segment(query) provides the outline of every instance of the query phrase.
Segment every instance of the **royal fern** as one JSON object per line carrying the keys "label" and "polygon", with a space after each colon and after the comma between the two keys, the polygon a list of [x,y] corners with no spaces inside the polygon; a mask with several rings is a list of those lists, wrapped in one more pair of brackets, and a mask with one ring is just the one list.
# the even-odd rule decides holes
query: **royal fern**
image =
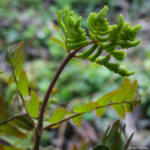
{"label": "royal fern", "polygon": [[[108,12],[108,8],[106,5],[99,13],[90,13],[88,18],[87,21],[89,29],[89,35],[90,33],[89,41],[86,32],[86,30],[81,27],[81,23],[82,19],[80,16],[77,20],[73,19],[73,16],[74,12],[72,11],[65,10],[64,15],[62,9],[58,14],[58,24],[61,30],[60,34],[63,40],[63,44],[69,52],[73,50],[78,49],[80,50],[88,45],[92,46],[88,49],[83,51],[78,54],[78,57],[89,60],[90,61],[104,66],[110,70],[121,75],[122,76],[127,76],[131,75],[135,72],[134,71],[130,72],[125,69],[121,68],[119,63],[114,63],[110,62],[111,58],[112,57],[116,59],[117,60],[122,61],[126,58],[126,53],[122,50],[117,48],[127,49],[135,46],[139,44],[141,41],[140,39],[136,40],[136,37],[142,27],[141,25],[136,25],[133,27],[131,27],[130,23],[124,21],[123,15],[120,15],[118,20],[118,24],[110,25],[106,17]],[[106,51],[107,55],[105,56],[101,56],[101,55],[103,51]],[[54,40],[59,44],[58,40]],[[62,43],[61,41],[61,45],[62,47]]]}

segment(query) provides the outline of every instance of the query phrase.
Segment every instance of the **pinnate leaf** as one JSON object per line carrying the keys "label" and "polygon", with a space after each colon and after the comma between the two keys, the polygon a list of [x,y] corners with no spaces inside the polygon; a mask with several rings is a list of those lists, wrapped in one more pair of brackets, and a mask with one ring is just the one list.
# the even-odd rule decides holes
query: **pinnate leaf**
{"label": "pinnate leaf", "polygon": [[106,94],[104,96],[97,100],[98,103],[100,108],[96,109],[95,110],[97,115],[100,117],[103,115],[105,110],[107,106],[111,106],[117,112],[120,117],[125,118],[125,112],[129,113],[130,112],[137,106],[141,103],[141,101],[138,95],[136,99],[135,97],[137,89],[137,82],[136,80],[131,84],[129,79],[127,78],[126,78],[119,89],[116,90]]}

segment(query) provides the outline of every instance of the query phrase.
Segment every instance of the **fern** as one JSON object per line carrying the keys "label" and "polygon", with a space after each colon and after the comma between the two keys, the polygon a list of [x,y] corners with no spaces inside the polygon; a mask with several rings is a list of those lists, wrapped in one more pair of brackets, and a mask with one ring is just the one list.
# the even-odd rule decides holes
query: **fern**
{"label": "fern", "polygon": [[[131,27],[130,23],[124,21],[123,15],[120,15],[118,20],[118,24],[110,25],[106,17],[108,12],[108,8],[109,7],[105,6],[104,7],[99,13],[90,13],[88,18],[87,21],[89,29],[90,39],[92,40],[88,41],[88,37],[86,35],[85,28],[84,30],[81,26],[81,17],[80,17],[75,21],[73,18],[73,13],[75,12],[71,11],[65,10],[64,15],[62,9],[58,14],[58,24],[60,28],[63,33],[63,37],[61,33],[61,35],[64,39],[64,43],[63,43],[68,51],[71,51],[75,49],[81,49],[86,46],[92,44],[90,48],[79,54],[78,55],[80,58],[89,60],[89,61],[97,63],[97,64],[105,66],[108,69],[123,76],[128,76],[134,74],[134,71],[130,72],[127,70],[123,68],[121,68],[119,64],[114,63],[110,62],[111,57],[115,58],[117,60],[122,61],[126,58],[126,53],[122,50],[118,50],[117,48],[119,47],[123,49],[127,49],[135,46],[139,44],[141,41],[140,39],[136,40],[136,37],[142,27],[141,25],[136,25],[133,27]],[[102,57],[101,55],[103,51],[105,51],[109,54],[105,57]],[[61,45],[62,47],[62,42]]]}

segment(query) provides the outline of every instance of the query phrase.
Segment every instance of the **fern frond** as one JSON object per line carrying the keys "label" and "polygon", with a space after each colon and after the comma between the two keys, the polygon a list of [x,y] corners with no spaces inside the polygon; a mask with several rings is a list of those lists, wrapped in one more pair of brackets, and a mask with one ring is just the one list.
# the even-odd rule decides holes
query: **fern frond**
{"label": "fern frond", "polygon": [[[107,6],[103,6],[105,7],[98,13],[90,13],[87,22],[88,23],[90,36],[93,41],[98,44],[98,48],[97,51],[95,49],[95,53],[84,57],[84,59],[87,59],[98,64],[103,65],[110,70],[121,75],[122,76],[128,76],[133,74],[135,72],[130,72],[125,69],[118,67],[121,65],[114,63],[110,63],[109,61],[112,55],[116,60],[122,61],[125,59],[126,55],[126,53],[122,50],[116,50],[118,46],[124,49],[124,48],[128,48],[133,47],[139,44],[141,40],[140,39],[136,40],[135,41],[137,33],[140,31],[141,27],[142,29],[141,25],[137,25],[133,27],[127,22],[124,21],[123,15],[120,15],[118,20],[118,24],[110,25],[106,18],[107,12],[108,12],[108,8]],[[108,56],[102,58],[98,56],[100,56],[103,50],[105,50],[108,54],[109,52]],[[86,52],[87,51],[83,52],[86,53]]]}
{"label": "fern frond", "polygon": [[71,51],[71,50],[82,47],[83,46],[87,44],[88,42],[88,37],[86,35],[85,28],[84,30],[81,26],[82,17],[79,17],[77,20],[73,19],[73,16],[74,12],[72,11],[70,12],[67,10],[66,9],[63,16],[63,11],[61,11],[63,10],[59,11],[58,16],[58,22],[59,26],[61,29],[65,37],[65,43],[67,50]]}
{"label": "fern frond", "polygon": [[[65,39],[64,43],[67,50],[70,51],[74,49],[80,49],[87,46],[87,45],[92,44],[91,47],[83,52],[81,52],[78,56],[83,59],[86,59],[92,62],[96,62],[98,64],[103,65],[110,70],[122,76],[128,76],[133,74],[134,72],[130,72],[123,68],[122,67],[121,69],[119,64],[109,62],[111,56],[115,58],[115,60],[123,61],[126,57],[126,53],[122,50],[117,50],[118,47],[123,49],[127,49],[136,46],[142,41],[139,39],[136,40],[137,33],[138,34],[142,27],[141,25],[136,25],[132,27],[131,26],[129,22],[125,22],[124,19],[123,15],[121,14],[118,19],[118,24],[110,25],[106,18],[108,11],[108,7],[104,6],[99,13],[97,13],[93,12],[89,14],[87,21],[88,24],[90,37],[92,42],[88,42],[88,38],[86,35],[85,29],[82,28],[81,25],[82,18],[80,17],[79,16],[77,20],[73,19],[73,16],[74,12],[72,11],[65,10],[64,15],[62,9],[58,14],[58,23],[64,35],[64,39]],[[108,53],[106,57],[100,57],[100,56],[104,50]]]}

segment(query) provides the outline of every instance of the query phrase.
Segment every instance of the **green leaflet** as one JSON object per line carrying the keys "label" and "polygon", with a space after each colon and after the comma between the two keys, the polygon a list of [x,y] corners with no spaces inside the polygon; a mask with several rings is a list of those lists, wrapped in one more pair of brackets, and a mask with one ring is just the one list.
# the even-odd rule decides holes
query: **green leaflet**
{"label": "green leaflet", "polygon": [[63,108],[58,108],[53,114],[49,120],[50,123],[56,123],[63,119],[64,119],[65,115],[69,114],[69,112]]}
{"label": "green leaflet", "polygon": [[[14,67],[12,68],[15,76],[15,77],[19,77],[22,71],[23,66],[23,62],[22,55],[24,46],[24,42],[20,42],[19,44],[14,47],[15,48],[10,49],[9,53],[7,57],[8,58],[8,62],[9,62],[11,67]],[[8,79],[8,84],[14,83],[15,81],[13,75],[13,73],[11,73]]]}
{"label": "green leaflet", "polygon": [[105,108],[101,108],[94,110],[96,111],[96,115],[99,117],[102,117],[104,113],[106,108],[104,107]]}
{"label": "green leaflet", "polygon": [[[117,90],[113,91],[109,93],[106,94],[96,101],[99,103],[99,106],[105,106],[109,104],[114,96],[115,96],[115,93],[116,95],[118,91]],[[97,115],[97,116],[102,117],[102,115],[103,115],[106,108],[107,107],[102,107],[104,108],[100,108],[95,110]]]}
{"label": "green leaflet", "polygon": [[15,119],[10,121],[9,124],[14,125],[16,125],[21,128],[26,130],[30,130],[29,131],[33,129],[34,127],[31,121],[27,115],[22,115],[24,116],[20,116],[16,118]]}
{"label": "green leaflet", "polygon": [[126,78],[119,89],[118,88],[118,92],[112,99],[113,102],[119,102],[117,103],[124,101],[126,97],[130,87],[130,80],[127,78]]}
{"label": "green leaflet", "polygon": [[5,125],[0,126],[0,136],[2,134],[6,134],[17,137],[21,138],[25,138],[26,136],[26,134],[25,134],[18,129],[13,125],[7,124],[3,124]]}
{"label": "green leaflet", "polygon": [[117,112],[120,117],[125,118],[125,112],[130,112],[137,106],[141,103],[141,100],[139,98],[135,99],[136,92],[137,88],[137,82],[136,80],[131,84],[129,79],[127,78],[126,78],[119,89],[116,90],[106,94],[104,96],[97,100],[98,103],[100,108],[96,109],[95,109],[97,116],[101,117],[104,113],[105,110],[107,106],[111,106]]}
{"label": "green leaflet", "polygon": [[8,84],[14,83],[15,81],[12,73],[11,73],[8,79]]}
{"label": "green leaflet", "polygon": [[94,44],[91,48],[85,51],[84,52],[79,54],[79,57],[84,59],[88,57],[88,56],[92,54],[97,47],[97,44]]}
{"label": "green leaflet", "polygon": [[[99,40],[101,42],[106,40],[103,40],[105,39],[101,40],[103,35],[106,35],[109,31],[109,23],[107,21],[106,16],[108,11],[108,7],[106,6],[104,6],[104,7],[98,14],[94,13],[90,13],[90,14],[87,21],[88,23],[90,35],[92,40]],[[107,37],[106,39],[107,42]]]}
{"label": "green leaflet", "polygon": [[125,110],[123,106],[124,105],[112,105],[112,107],[118,114],[121,118],[125,119]]}
{"label": "green leaflet", "polygon": [[19,77],[22,70],[23,64],[22,55],[18,56],[16,63],[14,67],[14,72],[16,77]]}
{"label": "green leaflet", "polygon": [[134,99],[136,91],[137,91],[137,80],[135,80],[131,85],[129,91],[128,92],[128,96],[126,98],[127,101],[132,101],[132,99]]}
{"label": "green leaflet", "polygon": [[22,54],[24,46],[24,42],[20,42],[17,46],[16,44],[16,47],[11,49],[10,52],[9,57],[10,61],[13,65],[13,66],[17,65],[18,61],[18,58],[19,60],[21,55],[22,57]]}
{"label": "green leaflet", "polygon": [[82,18],[80,17],[76,20],[72,19],[74,18],[72,17],[74,12],[72,10],[71,12],[66,9],[64,13],[64,14],[63,16],[63,12],[62,10],[58,12],[58,22],[59,26],[64,34],[65,36],[65,45],[67,49],[67,50],[71,51],[71,50],[79,48],[86,45],[88,43],[87,39],[88,39],[86,35],[85,28],[84,30],[81,26],[81,22]]}
{"label": "green leaflet", "polygon": [[80,126],[82,122],[82,115],[79,115],[79,116],[72,118],[72,121],[78,126]]}
{"label": "green leaflet", "polygon": [[88,112],[96,108],[99,104],[96,102],[91,102],[84,105],[80,106],[79,106],[73,109],[75,110],[72,111],[79,113],[83,113]]}
{"label": "green leaflet", "polygon": [[0,95],[0,123],[4,121],[7,117],[7,114],[6,105],[2,95]]}
{"label": "green leaflet", "polygon": [[22,71],[20,77],[19,75],[18,85],[17,83],[18,88],[22,95],[27,96],[29,95],[28,88],[28,79],[25,71],[23,70]]}
{"label": "green leaflet", "polygon": [[59,40],[55,38],[52,37],[49,39],[55,42],[61,46],[62,48],[66,49],[65,44]]}
{"label": "green leaflet", "polygon": [[120,60],[121,61],[125,59],[126,55],[126,53],[122,50],[113,50],[115,51],[111,52],[112,56],[117,60]]}
{"label": "green leaflet", "polygon": [[30,93],[31,94],[31,98],[26,104],[26,106],[27,110],[32,117],[37,118],[38,117],[39,109],[39,100],[37,95],[32,89]]}

